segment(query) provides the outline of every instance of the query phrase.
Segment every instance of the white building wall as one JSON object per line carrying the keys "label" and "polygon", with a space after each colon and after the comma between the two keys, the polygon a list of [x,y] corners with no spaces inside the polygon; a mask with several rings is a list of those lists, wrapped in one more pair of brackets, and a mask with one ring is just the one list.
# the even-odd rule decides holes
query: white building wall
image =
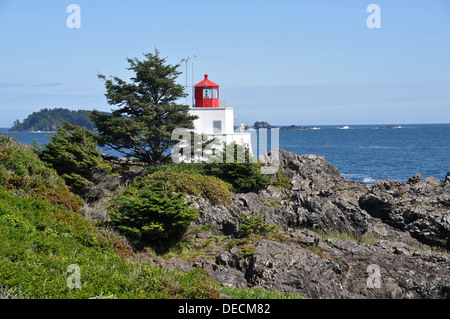
{"label": "white building wall", "polygon": [[[190,113],[199,117],[198,119],[194,121],[194,125],[196,133],[213,134],[232,134],[234,131],[234,109],[226,107],[227,108],[196,108],[190,109]],[[221,131],[214,131],[213,121],[221,121]]]}
{"label": "white building wall", "polygon": [[[235,142],[238,144],[245,144],[251,149],[251,134],[244,132],[234,132],[234,109],[231,107],[226,107],[220,108],[193,108],[188,111],[193,115],[197,115],[198,119],[194,120],[195,133],[200,134],[202,133],[208,135],[209,138],[215,138],[229,144]],[[221,121],[221,131],[214,131],[214,127],[213,125],[214,121]]]}

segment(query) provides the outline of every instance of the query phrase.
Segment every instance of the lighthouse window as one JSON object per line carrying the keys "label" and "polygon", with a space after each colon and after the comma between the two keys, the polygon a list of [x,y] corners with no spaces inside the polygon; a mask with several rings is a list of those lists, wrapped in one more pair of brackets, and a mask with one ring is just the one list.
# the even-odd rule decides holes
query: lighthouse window
{"label": "lighthouse window", "polygon": [[218,90],[216,89],[212,89],[212,95],[213,93],[212,98],[217,99],[218,97]]}
{"label": "lighthouse window", "polygon": [[212,97],[212,90],[210,89],[204,89],[203,92],[203,98],[208,99]]}
{"label": "lighthouse window", "polygon": [[213,133],[218,134],[220,134],[222,132],[222,128],[221,121],[213,121]]}

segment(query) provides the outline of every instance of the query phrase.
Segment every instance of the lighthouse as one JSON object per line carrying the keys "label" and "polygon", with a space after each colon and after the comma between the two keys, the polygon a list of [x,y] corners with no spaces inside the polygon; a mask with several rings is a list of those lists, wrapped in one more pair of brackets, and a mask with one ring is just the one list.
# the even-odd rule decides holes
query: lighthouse
{"label": "lighthouse", "polygon": [[205,79],[194,86],[195,108],[219,107],[219,85],[213,82],[208,79],[208,74],[205,74]]}
{"label": "lighthouse", "polygon": [[251,150],[251,133],[245,132],[243,123],[235,130],[235,124],[234,107],[227,107],[225,102],[219,99],[219,90],[220,86],[209,79],[208,74],[205,74],[203,80],[194,86],[194,95],[195,101],[193,107],[189,110],[192,115],[199,116],[194,122],[194,132],[198,134],[205,134],[209,139],[213,139],[230,144],[234,143],[247,146]]}

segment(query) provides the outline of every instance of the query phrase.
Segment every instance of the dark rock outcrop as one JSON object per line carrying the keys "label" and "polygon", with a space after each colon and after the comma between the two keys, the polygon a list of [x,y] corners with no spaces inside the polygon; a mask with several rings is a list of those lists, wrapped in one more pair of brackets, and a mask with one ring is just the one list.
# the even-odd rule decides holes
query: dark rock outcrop
{"label": "dark rock outcrop", "polygon": [[385,223],[395,228],[403,231],[409,233],[412,237],[425,244],[435,246],[440,246],[450,250],[450,185],[433,178],[428,178],[424,180],[417,174],[409,179],[408,183],[396,182],[388,180],[379,180],[373,186],[359,201],[360,207],[365,210],[372,216],[380,219]]}
{"label": "dark rock outcrop", "polygon": [[315,232],[308,230],[298,230],[286,235],[286,240],[281,242],[264,239],[257,242],[251,254],[243,255],[243,247],[234,247],[219,254],[215,259],[188,261],[177,258],[172,258],[166,261],[159,258],[154,259],[155,263],[166,268],[187,271],[195,267],[202,267],[216,280],[224,285],[243,289],[253,287],[257,287],[278,292],[297,293],[307,298],[326,299],[398,298],[419,299],[426,298],[434,299],[450,297],[450,260],[446,254],[414,249],[404,243],[381,240],[371,245],[349,240],[329,239],[321,240]]}
{"label": "dark rock outcrop", "polygon": [[[244,254],[239,246],[218,253],[216,259],[192,261],[190,265],[205,268],[213,277],[224,284],[239,287],[261,287],[281,292],[295,292],[310,298],[450,298],[450,266],[448,254],[444,249],[450,249],[450,172],[442,182],[433,177],[425,179],[419,174],[414,175],[405,183],[382,179],[371,185],[345,179],[334,166],[327,162],[324,157],[315,155],[298,155],[279,149],[280,170],[292,181],[290,189],[281,189],[271,186],[257,193],[235,194],[231,196],[231,203],[227,205],[213,205],[206,199],[191,197],[199,211],[198,225],[209,225],[213,232],[231,237],[237,237],[242,217],[250,215],[263,215],[266,223],[277,226],[283,233],[283,241],[263,239],[256,243],[252,252]],[[340,239],[320,239],[319,233],[347,234],[356,240]],[[442,253],[432,252],[427,245],[441,247]],[[270,164],[270,152],[260,160],[264,164]],[[371,238],[372,244],[364,244],[364,238]],[[180,262],[180,269],[186,265]]]}
{"label": "dark rock outcrop", "polygon": [[199,224],[209,224],[214,230],[226,235],[236,235],[239,228],[239,220],[245,215],[252,214],[256,215],[263,214],[267,223],[278,226],[284,230],[301,227],[328,232],[350,233],[358,237],[365,235],[377,236],[381,239],[387,239],[413,243],[420,242],[427,245],[438,246],[450,249],[450,183],[431,178],[424,179],[418,174],[411,177],[408,183],[380,180],[371,185],[346,179],[340,175],[339,171],[321,156],[313,155],[297,155],[280,149],[280,166],[284,173],[290,178],[292,186],[290,189],[278,189],[272,186],[258,193],[234,194],[231,198],[231,204],[227,206],[219,205],[215,206],[203,199],[195,199],[195,207],[199,208],[200,214]]}
{"label": "dark rock outcrop", "polygon": [[307,249],[295,243],[282,243],[265,240],[260,240],[257,244],[246,270],[246,278],[252,286],[258,286],[282,292],[297,292],[309,298],[442,298],[450,288],[450,277],[448,259],[441,254],[440,261],[429,262],[429,256],[422,252],[416,252],[401,243],[384,244],[378,241],[375,245],[365,245],[347,240],[327,240]]}

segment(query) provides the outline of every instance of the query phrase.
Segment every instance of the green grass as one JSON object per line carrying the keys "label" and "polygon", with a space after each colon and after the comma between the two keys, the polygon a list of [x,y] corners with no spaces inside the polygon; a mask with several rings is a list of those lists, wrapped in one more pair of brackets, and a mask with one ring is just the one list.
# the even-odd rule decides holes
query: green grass
{"label": "green grass", "polygon": [[[185,273],[163,269],[150,264],[128,260],[120,257],[120,249],[114,236],[95,227],[92,223],[81,216],[61,206],[41,200],[26,199],[13,196],[9,191],[0,189],[0,285],[3,291],[12,290],[22,298],[52,299],[89,298],[100,296],[134,299],[141,298],[151,299],[184,298],[218,298],[223,293],[238,298],[292,298],[300,296],[273,293],[258,289],[242,290],[222,287],[203,270],[198,268]],[[73,264],[79,266],[81,288],[68,288],[67,281],[73,273],[67,272],[68,266]]]}
{"label": "green grass", "polygon": [[177,192],[202,197],[209,200],[214,204],[225,204],[229,201],[228,197],[232,195],[230,191],[232,185],[214,176],[198,174],[194,174],[186,171],[178,173],[176,172],[163,172],[159,171],[147,176],[143,181],[143,183],[150,183],[158,181],[162,181],[174,186]]}
{"label": "green grass", "polygon": [[221,293],[232,297],[236,299],[305,299],[305,297],[295,293],[279,293],[272,291],[268,291],[260,288],[240,289],[229,287],[219,287]]}
{"label": "green grass", "polygon": [[74,211],[81,211],[84,204],[82,199],[70,192],[63,179],[52,169],[39,159],[32,148],[27,148],[19,144],[9,137],[5,136],[0,136],[0,185],[4,188],[12,191],[18,196],[36,199],[44,199],[53,203],[60,204]]}
{"label": "green grass", "polygon": [[[23,298],[88,298],[101,295],[108,296],[113,295],[117,298],[213,298],[218,296],[217,284],[199,269],[184,274],[176,271],[169,271],[147,264],[130,261],[119,256],[114,236],[101,231],[79,215],[60,206],[41,200],[33,200],[14,197],[9,192],[0,189],[0,286],[12,288],[23,293]],[[72,264],[78,265],[80,269],[81,289],[68,289],[67,280],[72,273],[67,273],[67,267]]]}
{"label": "green grass", "polygon": [[320,235],[320,239],[321,241],[325,241],[327,239],[348,240],[368,245],[373,245],[380,239],[370,236],[364,235],[361,237],[359,237],[353,234],[347,232],[327,231],[329,232],[319,231],[315,231]]}

